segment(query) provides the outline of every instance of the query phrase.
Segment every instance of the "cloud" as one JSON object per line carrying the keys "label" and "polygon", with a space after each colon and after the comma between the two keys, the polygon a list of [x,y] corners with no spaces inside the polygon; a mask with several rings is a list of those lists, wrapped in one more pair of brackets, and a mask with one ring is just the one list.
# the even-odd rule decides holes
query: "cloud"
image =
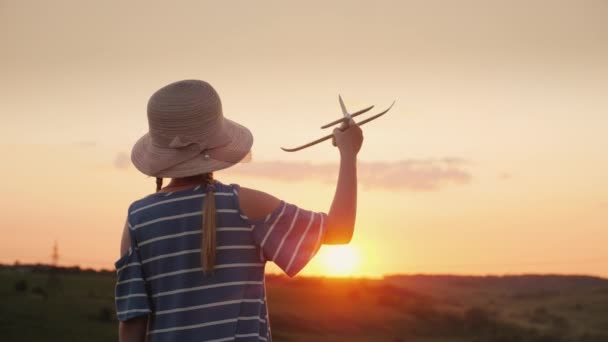
{"label": "cloud", "polygon": [[[473,177],[465,167],[470,163],[464,159],[454,158],[444,158],[442,159],[410,159],[387,162],[371,162],[359,161],[358,166],[358,181],[363,187],[390,190],[423,191],[435,191],[450,184],[460,185],[469,184]],[[315,180],[326,183],[333,183],[337,180],[338,165],[334,163],[315,164],[307,162],[260,161],[247,164],[242,164],[235,168],[227,169],[225,173],[289,182],[309,180]]]}
{"label": "cloud", "polygon": [[468,184],[472,178],[471,174],[463,168],[469,163],[459,159],[444,159],[442,160],[403,160],[395,162],[379,162],[361,163],[358,171],[362,185],[377,188],[393,189],[394,188],[415,191],[434,191],[448,184]]}
{"label": "cloud", "polygon": [[114,160],[114,166],[118,169],[124,170],[128,168],[131,162],[128,154],[124,152],[119,152],[116,156]]}

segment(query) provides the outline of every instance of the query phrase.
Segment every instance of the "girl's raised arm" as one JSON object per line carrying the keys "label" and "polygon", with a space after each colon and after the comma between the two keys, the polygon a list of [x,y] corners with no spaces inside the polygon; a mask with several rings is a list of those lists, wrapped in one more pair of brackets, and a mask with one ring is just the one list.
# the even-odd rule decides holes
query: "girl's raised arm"
{"label": "girl's raised arm", "polygon": [[334,129],[334,145],[337,146],[340,152],[340,167],[336,190],[328,216],[323,244],[346,244],[351,241],[354,230],[356,216],[357,202],[357,155],[362,145],[363,139],[362,129],[351,119],[348,126]]}
{"label": "girl's raised arm", "polygon": [[[357,156],[363,141],[363,135],[361,129],[351,120],[348,127],[344,126],[334,129],[334,144],[340,150],[340,169],[335,194],[327,218],[323,240],[323,244],[346,244],[350,242],[353,234],[356,216],[357,200],[357,172],[356,168]],[[281,201],[272,195],[259,191],[242,187],[239,196],[241,209],[246,216],[254,221],[262,220],[279,207]]]}

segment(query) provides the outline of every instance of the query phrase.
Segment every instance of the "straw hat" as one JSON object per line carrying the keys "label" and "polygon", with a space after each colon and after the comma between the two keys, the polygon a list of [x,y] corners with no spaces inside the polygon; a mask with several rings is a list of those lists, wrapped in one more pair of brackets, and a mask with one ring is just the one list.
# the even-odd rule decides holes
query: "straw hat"
{"label": "straw hat", "polygon": [[147,111],[149,127],[149,131],[134,144],[131,156],[133,164],[144,174],[155,177],[178,178],[216,171],[227,168],[239,162],[249,160],[253,137],[247,128],[223,117],[221,100],[214,88],[206,82],[199,80],[182,80],[168,85],[155,92],[148,101]]}

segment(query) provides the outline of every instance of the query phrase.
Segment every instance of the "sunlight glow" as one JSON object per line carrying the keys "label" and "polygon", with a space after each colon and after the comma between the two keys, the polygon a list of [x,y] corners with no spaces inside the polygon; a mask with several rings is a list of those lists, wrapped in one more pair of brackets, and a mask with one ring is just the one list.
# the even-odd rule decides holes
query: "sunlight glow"
{"label": "sunlight glow", "polygon": [[336,246],[326,245],[320,251],[320,258],[324,267],[325,274],[334,277],[344,277],[353,276],[357,271],[359,263],[359,256],[358,249],[352,245],[334,245]]}

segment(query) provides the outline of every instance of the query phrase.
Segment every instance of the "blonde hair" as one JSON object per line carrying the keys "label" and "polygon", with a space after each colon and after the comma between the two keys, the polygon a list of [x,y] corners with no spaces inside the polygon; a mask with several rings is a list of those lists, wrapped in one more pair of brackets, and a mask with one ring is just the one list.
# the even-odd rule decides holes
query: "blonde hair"
{"label": "blonde hair", "polygon": [[[202,214],[201,241],[201,247],[200,258],[201,266],[204,272],[213,274],[216,258],[216,206],[214,192],[214,186],[213,173],[207,173],[205,174],[184,178],[201,178],[201,185],[207,188],[205,198],[203,201]],[[156,192],[160,191],[162,187],[163,179],[157,176],[156,181]]]}

